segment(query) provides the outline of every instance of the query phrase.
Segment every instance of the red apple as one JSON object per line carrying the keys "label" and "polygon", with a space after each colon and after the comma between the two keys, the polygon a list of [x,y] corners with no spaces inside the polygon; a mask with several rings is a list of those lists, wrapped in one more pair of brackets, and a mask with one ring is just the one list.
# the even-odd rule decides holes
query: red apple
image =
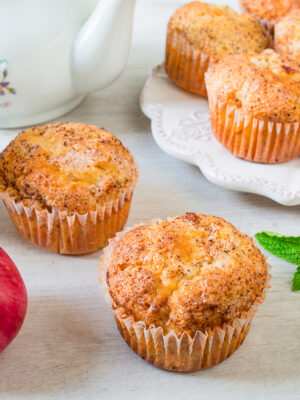
{"label": "red apple", "polygon": [[14,263],[2,248],[0,248],[0,353],[4,350],[17,335],[23,323],[26,314],[27,306],[27,293],[25,285],[21,276],[17,268]]}

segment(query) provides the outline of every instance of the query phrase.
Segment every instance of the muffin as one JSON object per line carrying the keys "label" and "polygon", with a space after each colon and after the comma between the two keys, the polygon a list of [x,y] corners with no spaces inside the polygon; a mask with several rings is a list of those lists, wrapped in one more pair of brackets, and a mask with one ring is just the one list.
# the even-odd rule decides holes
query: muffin
{"label": "muffin", "polygon": [[213,133],[219,142],[227,148],[234,156],[255,162],[272,164],[286,162],[300,156],[300,65],[286,57],[269,49],[259,54],[252,53],[238,55],[222,59],[218,64],[213,66],[206,74],[206,80]]}
{"label": "muffin", "polygon": [[266,261],[261,252],[255,247],[252,239],[241,233],[229,223],[220,218],[187,212],[184,216],[175,217],[162,221],[153,221],[136,227],[112,239],[103,256],[100,277],[101,286],[105,289],[121,334],[129,346],[144,359],[158,367],[169,370],[188,371],[209,367],[219,363],[231,355],[245,339],[258,304],[263,302],[269,277]]}
{"label": "muffin", "polygon": [[274,31],[274,47],[276,51],[286,54],[289,57],[296,60],[300,64],[300,9],[297,10],[293,10],[277,23],[275,24]]}
{"label": "muffin", "polygon": [[206,89],[204,79],[204,74],[210,65],[218,61],[226,55],[239,53],[247,51],[260,52],[264,50],[268,45],[268,40],[258,22],[250,16],[246,15],[240,15],[228,7],[222,6],[210,5],[199,1],[195,1],[181,7],[174,13],[169,22],[168,27],[165,68],[169,78],[182,88],[200,95],[206,97]]}
{"label": "muffin", "polygon": [[24,131],[17,136],[0,155],[0,191],[5,204],[16,228],[21,235],[32,243],[51,251],[63,254],[80,254],[92,252],[106,245],[111,237],[125,225],[129,211],[133,192],[138,176],[137,170],[133,157],[117,138],[107,131],[99,127],[77,123],[54,123],[35,127]]}
{"label": "muffin", "polygon": [[293,9],[300,8],[300,0],[240,0],[241,5],[246,12],[250,14],[254,17],[258,19],[268,21],[272,23],[283,17]]}
{"label": "muffin", "polygon": [[267,33],[273,34],[274,23],[283,17],[293,9],[300,9],[300,0],[240,0],[241,5],[245,11],[250,14],[254,17],[260,20],[261,24]]}

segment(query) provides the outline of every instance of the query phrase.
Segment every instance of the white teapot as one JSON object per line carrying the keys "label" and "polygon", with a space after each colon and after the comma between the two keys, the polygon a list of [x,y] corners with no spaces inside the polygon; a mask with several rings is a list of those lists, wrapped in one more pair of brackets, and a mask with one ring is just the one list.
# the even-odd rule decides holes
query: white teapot
{"label": "white teapot", "polygon": [[0,128],[20,127],[40,123],[57,117],[66,113],[79,104],[87,93],[101,89],[113,82],[124,69],[127,59],[131,40],[133,15],[136,0],[0,0],[1,23],[0,28]]}

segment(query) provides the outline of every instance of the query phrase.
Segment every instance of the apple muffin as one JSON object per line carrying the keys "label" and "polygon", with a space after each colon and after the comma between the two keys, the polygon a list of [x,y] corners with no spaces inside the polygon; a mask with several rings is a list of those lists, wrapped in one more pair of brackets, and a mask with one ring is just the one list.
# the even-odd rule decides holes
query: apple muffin
{"label": "apple muffin", "polygon": [[274,30],[274,26],[275,22],[279,20],[289,13],[292,9],[300,9],[300,0],[240,0],[243,10],[259,20],[261,25],[264,29],[267,35],[270,39],[271,44],[273,47],[273,41],[272,41]]}
{"label": "apple muffin", "polygon": [[300,61],[300,8],[297,10],[293,10],[283,18],[276,23],[274,27],[274,46],[275,50],[286,55],[291,58],[295,60],[299,63]]}
{"label": "apple muffin", "polygon": [[233,353],[245,339],[257,305],[263,301],[268,278],[268,270],[266,261],[262,253],[256,248],[252,239],[241,233],[229,223],[221,218],[192,213],[160,221],[153,221],[136,227],[112,241],[104,256],[103,262],[107,271],[107,285],[119,330],[130,347],[148,361],[159,367],[172,370],[194,370],[211,366],[222,361]]}
{"label": "apple muffin", "polygon": [[213,133],[219,142],[225,146],[234,156],[251,161],[270,164],[286,162],[300,156],[300,67],[298,63],[270,49],[258,54],[252,53],[242,54],[224,58],[216,65],[212,66],[206,75],[206,80]]}
{"label": "apple muffin", "polygon": [[171,18],[168,25],[165,68],[170,79],[176,84],[182,88],[200,95],[206,97],[206,90],[204,78],[204,74],[210,65],[218,61],[226,55],[241,53],[246,51],[259,52],[263,51],[268,45],[268,40],[263,30],[257,21],[249,15],[240,15],[230,8],[225,6],[219,6],[207,4],[199,1],[194,1],[183,6],[176,11]]}
{"label": "apple muffin", "polygon": [[283,17],[287,14],[293,9],[300,9],[300,0],[239,0],[244,10],[256,18],[262,20],[273,22],[273,23]]}
{"label": "apple muffin", "polygon": [[64,254],[80,254],[94,251],[106,245],[110,237],[123,228],[128,216],[133,192],[138,176],[137,168],[131,154],[114,135],[99,127],[78,123],[52,123],[25,130],[16,137],[0,155],[0,189],[2,197],[16,228],[22,236],[37,245],[52,251]]}

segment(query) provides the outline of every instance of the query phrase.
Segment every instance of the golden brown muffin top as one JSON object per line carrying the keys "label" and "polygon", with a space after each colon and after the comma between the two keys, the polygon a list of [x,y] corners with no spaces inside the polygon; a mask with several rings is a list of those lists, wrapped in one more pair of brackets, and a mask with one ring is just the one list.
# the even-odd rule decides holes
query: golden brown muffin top
{"label": "golden brown muffin top", "polygon": [[179,336],[186,330],[192,337],[198,329],[202,331],[209,327],[220,326],[224,323],[231,322],[244,311],[248,311],[251,306],[261,294],[266,284],[267,266],[264,256],[254,245],[253,240],[240,232],[229,223],[217,217],[191,213],[158,222],[151,222],[134,228],[123,235],[115,246],[107,275],[107,282],[115,307],[123,307],[128,315],[133,315],[135,321],[143,321],[149,326],[163,327],[165,333],[174,330]]}
{"label": "golden brown muffin top", "polygon": [[295,59],[300,65],[300,9],[298,10],[293,10],[276,24],[274,28],[274,44],[275,50],[285,54],[291,58]]}
{"label": "golden brown muffin top", "polygon": [[78,123],[51,123],[26,130],[19,134],[0,155],[0,190],[18,200],[23,200],[26,206],[34,205],[39,208],[48,208],[56,207],[69,213],[77,212],[82,214],[92,210],[117,197],[127,188],[135,184],[138,175],[135,163],[130,153],[115,136],[103,129],[95,126]]}
{"label": "golden brown muffin top", "polygon": [[300,122],[300,65],[283,55],[281,55],[270,49],[268,49],[259,54],[252,53],[246,54],[242,54],[222,59],[217,65],[212,66],[205,76],[206,84],[210,101],[217,101],[230,105],[234,105],[240,108],[245,114],[255,118],[286,123]]}
{"label": "golden brown muffin top", "polygon": [[240,0],[240,2],[243,7],[245,11],[249,13],[255,17],[260,19],[264,19],[268,21],[275,21],[281,18],[286,15],[290,11],[296,8],[300,8],[300,0]]}
{"label": "golden brown muffin top", "polygon": [[248,15],[240,15],[230,8],[225,6],[219,6],[203,3],[199,1],[195,1],[181,7],[174,13],[169,22],[169,30],[176,30],[187,37],[190,43],[203,53],[215,58],[217,60],[229,54],[235,54],[247,51],[259,52],[265,49],[268,45],[268,41],[260,25],[255,19]]}

